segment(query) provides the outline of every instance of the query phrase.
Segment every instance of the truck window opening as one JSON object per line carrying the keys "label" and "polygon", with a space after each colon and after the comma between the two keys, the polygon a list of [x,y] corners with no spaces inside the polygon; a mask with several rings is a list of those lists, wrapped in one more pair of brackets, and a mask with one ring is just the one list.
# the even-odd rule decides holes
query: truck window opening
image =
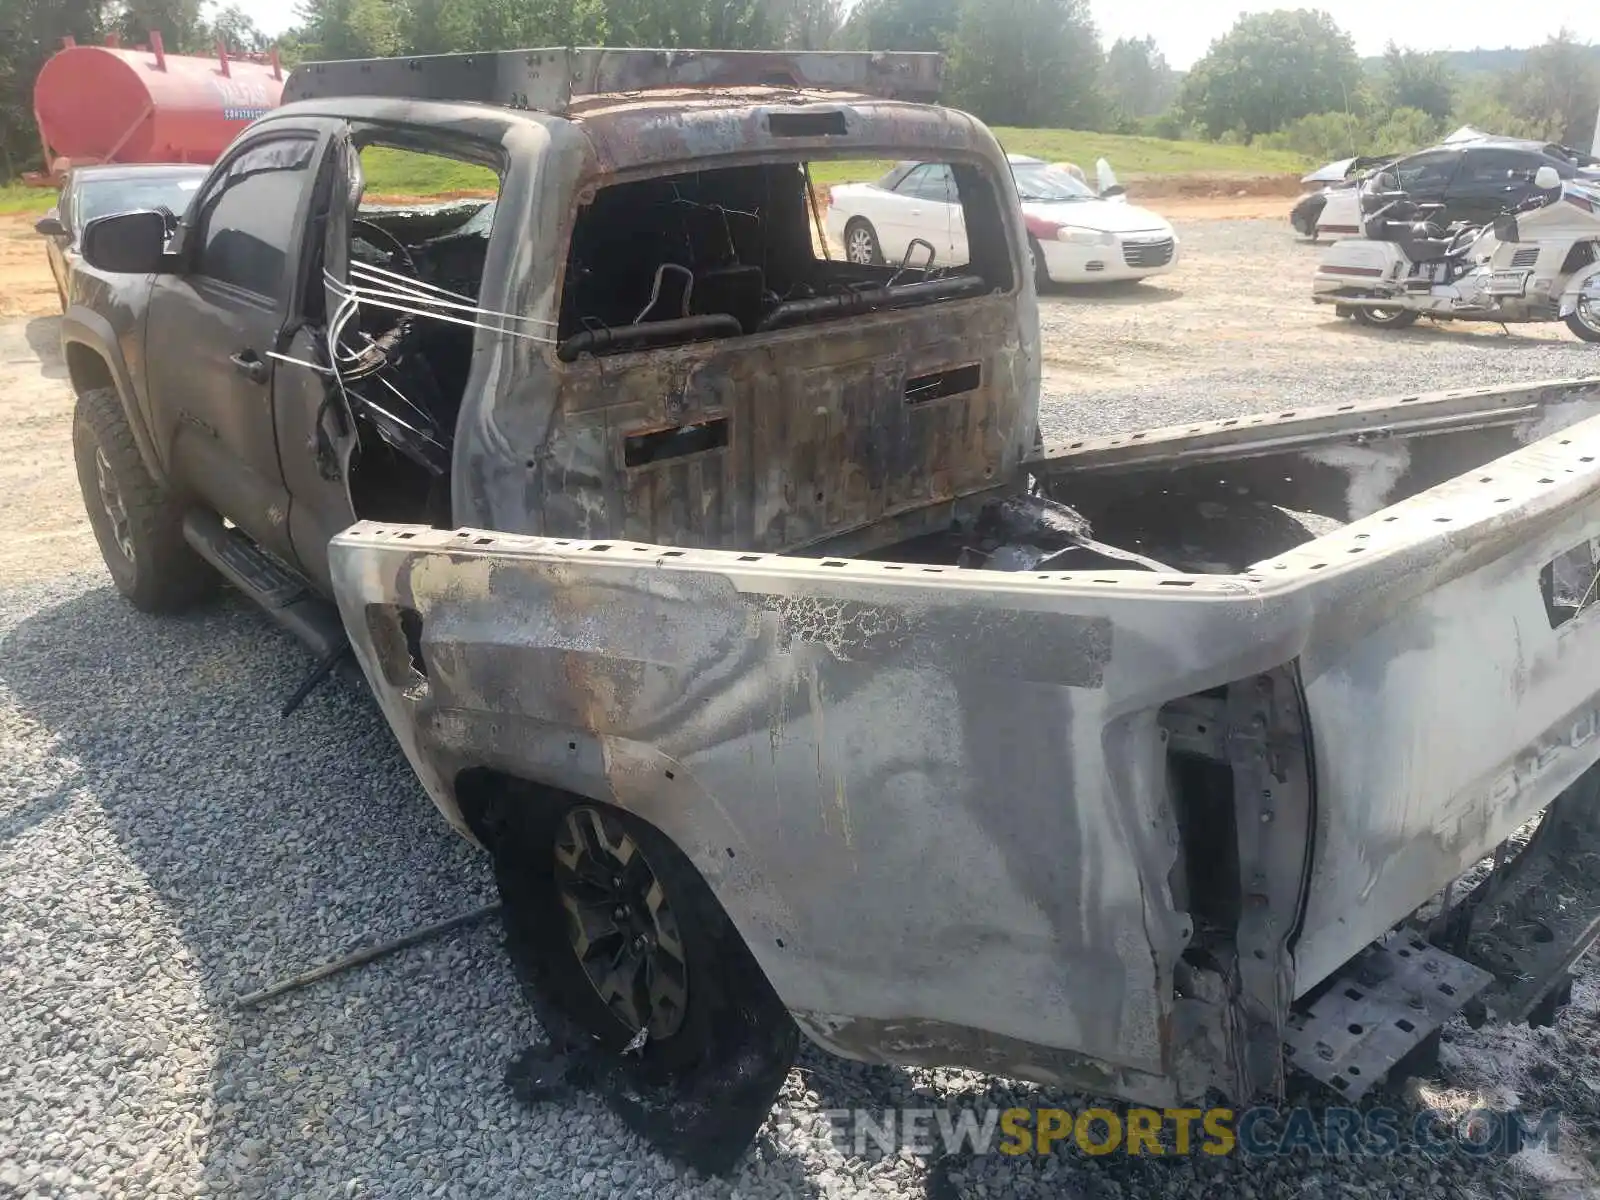
{"label": "truck window opening", "polygon": [[880,311],[936,304],[1010,289],[1013,282],[1007,242],[994,187],[976,166],[952,166],[971,247],[969,263],[944,262],[931,247],[917,246],[907,262],[859,265],[846,262],[839,247],[825,247],[802,163],[788,162],[689,172],[604,186],[578,214],[566,266],[558,339],[561,360],[772,332],[800,326],[842,321]]}
{"label": "truck window opening", "polygon": [[[357,426],[358,444],[348,477],[352,508],[363,518],[449,524],[449,465],[454,429],[470,369],[475,331],[471,309],[478,299],[498,195],[499,178],[490,169],[444,156],[370,143],[360,153],[364,188],[346,233],[351,285],[385,292],[388,303],[363,297],[340,340],[347,356],[340,368]],[[447,200],[422,201],[385,188],[389,177],[449,184]],[[431,308],[427,296],[443,303]]]}

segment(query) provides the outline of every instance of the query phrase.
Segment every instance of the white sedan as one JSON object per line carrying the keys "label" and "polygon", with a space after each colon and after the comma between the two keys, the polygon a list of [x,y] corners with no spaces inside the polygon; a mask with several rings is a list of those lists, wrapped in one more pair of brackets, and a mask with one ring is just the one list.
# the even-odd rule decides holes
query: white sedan
{"label": "white sedan", "polygon": [[[1173,227],[1156,213],[1128,204],[1112,180],[1102,194],[1072,173],[1035,158],[1011,154],[1010,161],[1021,202],[1038,284],[1134,280],[1168,271],[1178,262],[1179,241]],[[965,225],[954,178],[947,164],[904,162],[875,182],[833,186],[826,222],[829,239],[843,246],[847,258],[855,263],[902,262],[914,238],[933,244],[938,264],[957,265],[967,262]],[[912,256],[921,265],[921,249]]]}

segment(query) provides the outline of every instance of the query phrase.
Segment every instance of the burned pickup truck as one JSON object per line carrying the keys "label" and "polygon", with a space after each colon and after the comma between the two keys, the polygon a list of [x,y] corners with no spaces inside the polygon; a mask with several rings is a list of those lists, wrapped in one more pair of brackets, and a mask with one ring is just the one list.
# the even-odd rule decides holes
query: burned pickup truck
{"label": "burned pickup truck", "polygon": [[[1294,1066],[1353,1098],[1416,1060],[1448,1019],[1547,1020],[1596,930],[1596,761],[1600,759],[1600,380],[1406,397],[1049,445],[1038,434],[1040,347],[1027,238],[1006,158],[983,124],[935,103],[940,64],[930,56],[539,50],[300,67],[280,108],[239,137],[176,226],[156,212],[104,218],[85,230],[86,284],[63,323],[78,412],[73,438],[86,505],[113,580],[142,609],[172,610],[227,580],[308,641],[325,669],[350,649],[421,780],[447,819],[494,857],[512,955],[552,1042],[520,1065],[530,1093],[584,1077],[671,1148],[714,1170],[732,1162],[764,1117],[803,1032],[824,1048],[866,1062],[957,1065],[1148,1103],[1277,1092]],[[893,263],[850,263],[822,235],[817,164],[893,158],[947,165],[961,228]],[[373,202],[363,178],[409,154],[481,167],[484,188],[441,207]]]}

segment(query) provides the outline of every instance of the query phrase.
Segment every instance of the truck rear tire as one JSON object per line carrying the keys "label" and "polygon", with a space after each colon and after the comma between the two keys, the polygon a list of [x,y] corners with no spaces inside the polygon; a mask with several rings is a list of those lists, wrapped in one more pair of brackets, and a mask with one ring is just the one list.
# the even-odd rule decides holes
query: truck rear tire
{"label": "truck rear tire", "polygon": [[114,585],[138,610],[155,613],[177,611],[190,606],[215,588],[218,576],[189,547],[182,534],[182,510],[146,470],[116,392],[108,387],[82,392],[76,403],[73,434],[74,456],[87,515]]}
{"label": "truck rear tire", "polygon": [[563,1054],[586,1047],[600,1085],[626,1122],[666,1150],[709,1174],[721,1173],[737,1161],[763,1121],[798,1050],[798,1029],[704,879],[684,854],[661,832],[628,812],[574,797],[572,804],[526,804],[506,812],[504,823],[490,837],[508,949],[527,999],[551,1043]]}

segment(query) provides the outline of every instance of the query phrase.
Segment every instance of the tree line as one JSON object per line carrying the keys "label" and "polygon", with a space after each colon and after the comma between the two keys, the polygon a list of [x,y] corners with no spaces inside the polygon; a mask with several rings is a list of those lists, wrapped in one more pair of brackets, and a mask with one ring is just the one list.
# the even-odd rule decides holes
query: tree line
{"label": "tree line", "polygon": [[829,0],[303,0],[288,33],[268,40],[236,6],[206,16],[201,0],[0,0],[0,168],[7,177],[38,162],[31,106],[32,79],[65,35],[96,43],[112,32],[137,45],[157,30],[173,51],[210,53],[220,38],[235,50],[258,50],[275,41],[286,62],[563,44],[727,48],[942,50],[947,54],[946,100],[996,125],[1077,129],[1262,144],[1319,158],[1414,148],[1465,122],[1496,132],[1590,145],[1600,101],[1600,55],[1565,32],[1523,55],[1519,65],[1499,72],[1459,76],[1442,56],[1391,46],[1376,71],[1363,64],[1350,37],[1325,11],[1288,9],[1243,16],[1187,74],[1172,69],[1152,37],[1122,39],[1104,47],[1085,0]]}
{"label": "tree line", "polygon": [[1095,129],[1119,128],[1163,111],[1175,95],[1176,74],[1166,67],[1153,41],[1121,42],[1104,53],[1085,0],[859,0],[852,6],[845,0],[302,0],[292,29],[275,39],[266,38],[236,6],[206,17],[201,0],[0,0],[0,169],[7,178],[39,164],[30,92],[38,70],[66,36],[97,43],[113,32],[135,46],[157,30],[171,52],[211,53],[220,37],[234,50],[258,50],[275,43],[287,63],[316,59],[439,53],[524,46],[582,44],[749,49],[899,49],[947,51],[947,99],[998,124]]}
{"label": "tree line", "polygon": [[1174,106],[1156,124],[1211,139],[1257,143],[1321,158],[1402,151],[1428,144],[1459,125],[1469,124],[1491,133],[1554,141],[1586,149],[1592,144],[1600,102],[1600,48],[1582,43],[1566,30],[1518,56],[1516,64],[1497,71],[1464,73],[1452,69],[1449,55],[1421,52],[1391,44],[1377,64],[1363,64],[1350,37],[1327,13],[1314,10],[1281,10],[1243,17],[1185,77]]}
{"label": "tree line", "polygon": [[[300,23],[284,43],[293,57],[340,57],[443,52],[536,45],[683,46],[735,49],[859,49],[946,50],[948,100],[1002,124],[1100,129],[1120,118],[1120,104],[1153,85],[1142,78],[1126,99],[1113,96],[1099,37],[1085,0],[860,0],[851,7],[845,0],[306,0],[299,11]],[[1150,93],[1140,101],[1150,116],[1169,98]]]}

